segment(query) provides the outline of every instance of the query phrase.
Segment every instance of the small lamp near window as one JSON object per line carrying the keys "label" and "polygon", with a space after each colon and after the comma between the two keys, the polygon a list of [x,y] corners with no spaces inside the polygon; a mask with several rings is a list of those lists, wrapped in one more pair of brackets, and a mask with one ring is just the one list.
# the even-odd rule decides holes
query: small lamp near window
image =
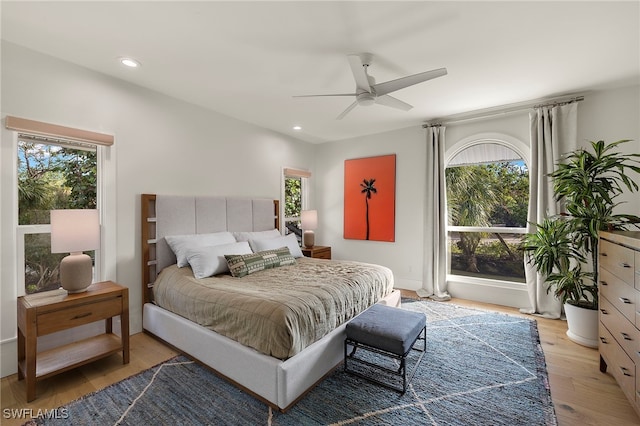
{"label": "small lamp near window", "polygon": [[310,248],[314,246],[315,240],[314,230],[317,228],[317,210],[303,210],[301,213],[301,226],[304,231],[303,238],[303,244],[305,248]]}
{"label": "small lamp near window", "polygon": [[100,227],[98,210],[92,209],[66,209],[64,210],[51,210],[51,253],[62,253],[69,252],[70,254],[62,259],[60,266],[60,279],[62,287],[70,293],[77,293],[84,292],[92,282],[93,272],[92,258],[82,252],[98,249],[100,245]]}

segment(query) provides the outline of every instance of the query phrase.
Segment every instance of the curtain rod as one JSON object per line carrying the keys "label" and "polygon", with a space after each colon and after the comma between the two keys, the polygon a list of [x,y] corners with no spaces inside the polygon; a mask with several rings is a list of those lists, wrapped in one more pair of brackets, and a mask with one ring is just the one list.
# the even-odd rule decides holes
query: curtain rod
{"label": "curtain rod", "polygon": [[494,107],[457,114],[432,120],[422,125],[425,128],[474,120],[485,119],[500,115],[504,115],[522,111],[528,109],[535,109],[543,107],[551,107],[563,105],[584,100],[584,95],[576,95],[572,96],[566,96],[553,99],[540,99]]}

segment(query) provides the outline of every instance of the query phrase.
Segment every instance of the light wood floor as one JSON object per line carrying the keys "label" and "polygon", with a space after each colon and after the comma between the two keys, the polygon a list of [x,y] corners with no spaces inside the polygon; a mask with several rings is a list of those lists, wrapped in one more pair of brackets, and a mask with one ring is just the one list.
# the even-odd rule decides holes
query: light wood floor
{"label": "light wood floor", "polygon": [[[566,336],[566,322],[537,318],[542,346],[545,354],[553,401],[560,426],[583,425],[640,425],[640,420],[611,375],[599,373],[599,358],[597,350],[583,347],[572,342]],[[7,419],[7,409],[53,409],[151,367],[176,355],[174,351],[146,334],[141,333],[131,336],[131,360],[129,365],[122,365],[120,355],[114,355],[96,362],[37,383],[38,398],[30,403],[26,403],[24,381],[18,381],[16,374],[1,379],[1,399],[2,415],[0,422],[3,426],[18,425],[29,419]],[[486,310],[492,310],[520,316],[517,309],[457,299],[451,303]],[[404,295],[416,296],[408,292]]]}

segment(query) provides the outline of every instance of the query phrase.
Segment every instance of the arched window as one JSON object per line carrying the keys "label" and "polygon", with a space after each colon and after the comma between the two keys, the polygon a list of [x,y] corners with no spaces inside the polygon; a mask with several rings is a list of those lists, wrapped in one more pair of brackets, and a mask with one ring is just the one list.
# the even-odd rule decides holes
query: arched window
{"label": "arched window", "polygon": [[526,146],[519,141],[504,135],[478,135],[461,141],[449,150],[446,161],[447,219],[449,274],[477,279],[521,283],[525,282],[523,254],[519,247],[521,237],[526,231],[529,191],[529,173],[527,163]]}

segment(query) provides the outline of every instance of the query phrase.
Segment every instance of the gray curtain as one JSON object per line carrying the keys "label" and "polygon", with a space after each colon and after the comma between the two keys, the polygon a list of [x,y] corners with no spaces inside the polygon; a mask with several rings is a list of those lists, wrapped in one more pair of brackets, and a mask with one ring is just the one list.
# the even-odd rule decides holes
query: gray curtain
{"label": "gray curtain", "polygon": [[[535,226],[530,223],[540,223],[546,217],[554,216],[560,212],[560,207],[554,198],[552,182],[548,176],[555,168],[556,163],[560,160],[562,153],[574,150],[577,146],[577,102],[551,107],[540,107],[530,114],[530,127],[531,161],[529,168],[531,188],[528,215],[528,227],[527,232],[531,233],[535,232]],[[536,271],[534,266],[525,260],[525,273],[530,307],[521,309],[523,313],[534,314],[549,318],[560,318],[562,314],[562,307],[560,301],[552,293],[547,293],[547,287],[542,278]]]}
{"label": "gray curtain", "polygon": [[424,234],[424,260],[422,288],[417,291],[418,296],[427,297],[438,300],[449,300],[450,296],[446,290],[446,272],[447,244],[445,206],[446,200],[444,169],[445,170],[444,158],[445,144],[445,126],[431,126],[426,128],[426,192]]}

